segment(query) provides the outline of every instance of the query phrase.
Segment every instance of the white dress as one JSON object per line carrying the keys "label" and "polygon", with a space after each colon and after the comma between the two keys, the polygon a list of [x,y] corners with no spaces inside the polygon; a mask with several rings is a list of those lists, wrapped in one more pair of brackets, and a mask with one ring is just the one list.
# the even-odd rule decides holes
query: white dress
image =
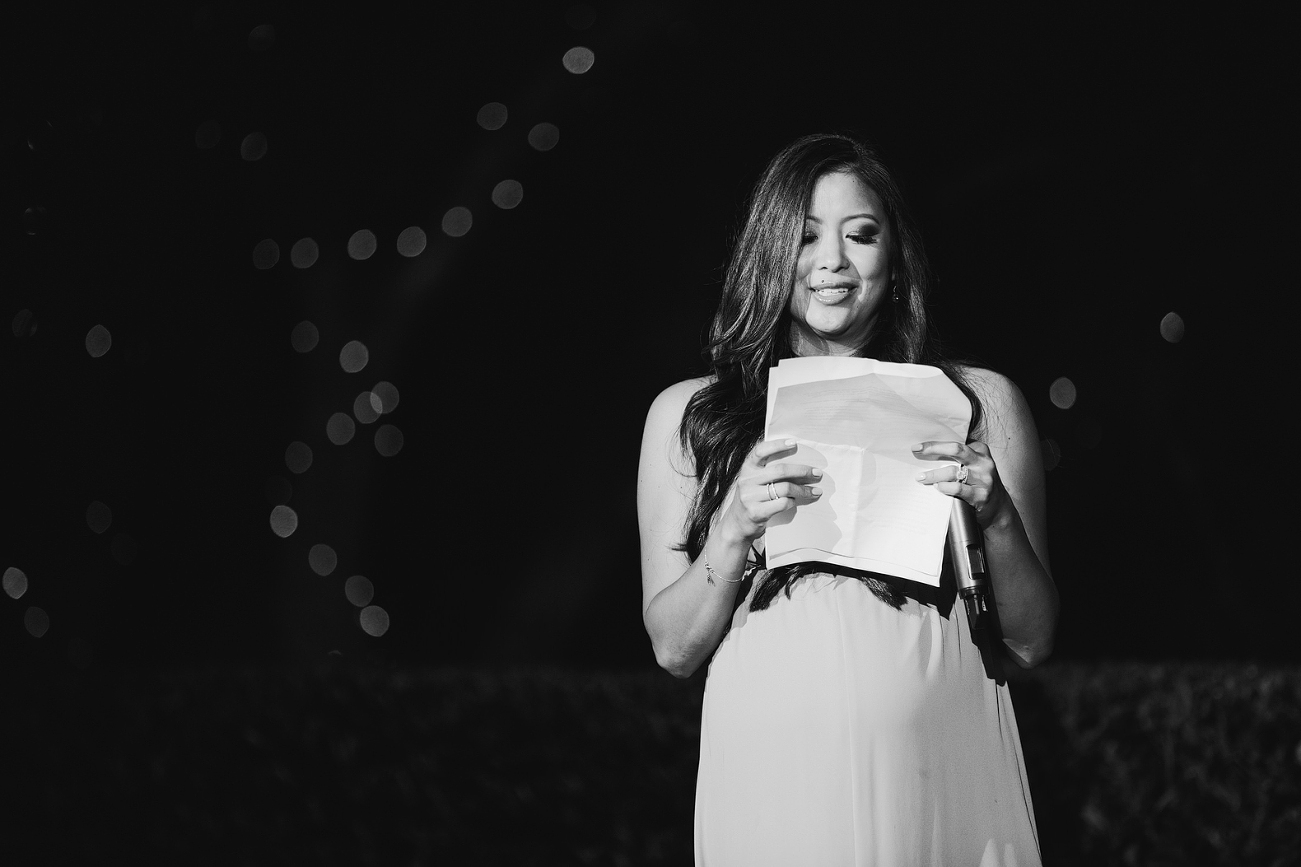
{"label": "white dress", "polygon": [[695,850],[697,867],[851,867],[962,867],[1036,867],[1042,863],[1018,731],[1007,689],[987,677],[960,600],[944,616],[936,606],[909,599],[896,611],[855,578],[820,573],[796,580],[790,598],[780,592],[764,611],[751,611],[752,586],[707,669],[695,814]]}

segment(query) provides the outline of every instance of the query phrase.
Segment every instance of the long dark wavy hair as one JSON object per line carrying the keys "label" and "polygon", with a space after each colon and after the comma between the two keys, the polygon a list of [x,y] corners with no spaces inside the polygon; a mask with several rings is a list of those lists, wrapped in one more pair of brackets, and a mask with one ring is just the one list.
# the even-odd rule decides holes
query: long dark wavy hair
{"label": "long dark wavy hair", "polygon": [[[859,355],[892,362],[927,364],[942,369],[967,396],[972,406],[971,432],[977,430],[982,406],[959,366],[944,355],[929,332],[926,305],[932,278],[921,237],[905,206],[898,184],[874,151],[865,144],[844,135],[820,134],[799,138],[775,156],[760,177],[749,200],[747,217],[736,241],[705,351],[712,379],[690,399],[678,433],[685,452],[694,457],[698,486],[680,547],[694,562],[703,548],[714,519],[735,480],[746,455],[763,438],[768,370],[783,358],[792,357],[790,301],[806,217],[817,180],[830,173],[851,172],[877,194],[891,228],[889,253],[896,301],[882,301],[876,328]],[[762,610],[782,586],[789,596],[791,583],[802,575],[828,567],[801,563],[765,573],[750,607]],[[896,607],[903,601],[884,576],[858,575],[878,596]]]}

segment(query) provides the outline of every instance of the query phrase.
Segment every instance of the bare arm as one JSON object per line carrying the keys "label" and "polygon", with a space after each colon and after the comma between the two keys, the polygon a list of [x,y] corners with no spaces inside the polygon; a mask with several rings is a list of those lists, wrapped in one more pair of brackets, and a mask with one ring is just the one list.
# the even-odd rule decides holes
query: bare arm
{"label": "bare arm", "polygon": [[965,445],[946,443],[928,443],[918,457],[961,461],[969,466],[967,485],[953,481],[955,467],[929,471],[927,482],[949,496],[959,496],[976,506],[984,537],[985,552],[1004,641],[1016,661],[1025,669],[1039,664],[1051,654],[1059,609],[1059,596],[1048,567],[1045,483],[1038,437],[1028,405],[1016,386],[1000,374],[974,369],[969,372],[982,397],[985,411],[982,429],[975,434],[981,439]]}
{"label": "bare arm", "polygon": [[[687,401],[706,382],[694,379],[668,388],[653,402],[645,425],[639,466],[637,503],[641,549],[644,623],[660,665],[677,677],[689,677],[713,653],[731,617],[750,548],[773,516],[817,496],[797,481],[812,481],[812,468],[768,462],[794,450],[781,443],[762,443],[752,451],[738,477],[738,493],[715,521],[701,556],[693,563],[675,547],[682,541],[697,482],[692,459],[679,447],[678,430]],[[706,560],[714,575],[707,574]]]}

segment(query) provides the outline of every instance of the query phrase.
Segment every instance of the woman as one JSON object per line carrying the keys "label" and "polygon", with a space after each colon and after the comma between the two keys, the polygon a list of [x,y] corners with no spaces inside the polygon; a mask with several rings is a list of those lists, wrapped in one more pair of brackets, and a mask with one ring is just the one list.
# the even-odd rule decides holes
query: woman
{"label": "woman", "polygon": [[843,136],[819,135],[797,140],[773,159],[756,186],[711,330],[711,375],[670,386],[653,401],[644,432],[638,486],[645,624],[660,665],[684,678],[708,661],[696,803],[697,865],[1035,865],[1041,861],[1014,715],[1005,685],[988,677],[948,580],[938,591],[877,574],[833,574],[824,563],[762,570],[763,532],[775,517],[819,498],[819,470],[787,461],[795,450],[781,441],[762,442],[768,369],[786,356],[851,355],[938,366],[966,393],[973,410],[969,442],[921,442],[913,452],[921,460],[947,462],[918,476],[918,482],[969,502],[978,512],[1001,634],[1012,659],[1026,668],[1040,663],[1051,651],[1059,603],[1047,562],[1044,490],[1037,435],[1026,403],[1014,385],[998,374],[949,362],[928,342],[925,307],[929,273],[922,246],[888,170],[867,147]]}

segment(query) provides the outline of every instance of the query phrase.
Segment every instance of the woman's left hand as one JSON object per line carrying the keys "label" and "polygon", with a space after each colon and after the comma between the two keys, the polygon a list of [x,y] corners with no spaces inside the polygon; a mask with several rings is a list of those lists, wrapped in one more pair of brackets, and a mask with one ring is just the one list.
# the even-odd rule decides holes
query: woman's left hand
{"label": "woman's left hand", "polygon": [[[955,442],[929,441],[913,447],[913,455],[920,460],[958,461],[959,466],[947,466],[927,471],[916,477],[921,484],[932,485],[942,493],[962,499],[975,508],[979,524],[984,528],[996,521],[1010,504],[1010,499],[999,477],[997,468],[987,445],[981,442],[961,443]],[[965,479],[959,481],[965,469]]]}

